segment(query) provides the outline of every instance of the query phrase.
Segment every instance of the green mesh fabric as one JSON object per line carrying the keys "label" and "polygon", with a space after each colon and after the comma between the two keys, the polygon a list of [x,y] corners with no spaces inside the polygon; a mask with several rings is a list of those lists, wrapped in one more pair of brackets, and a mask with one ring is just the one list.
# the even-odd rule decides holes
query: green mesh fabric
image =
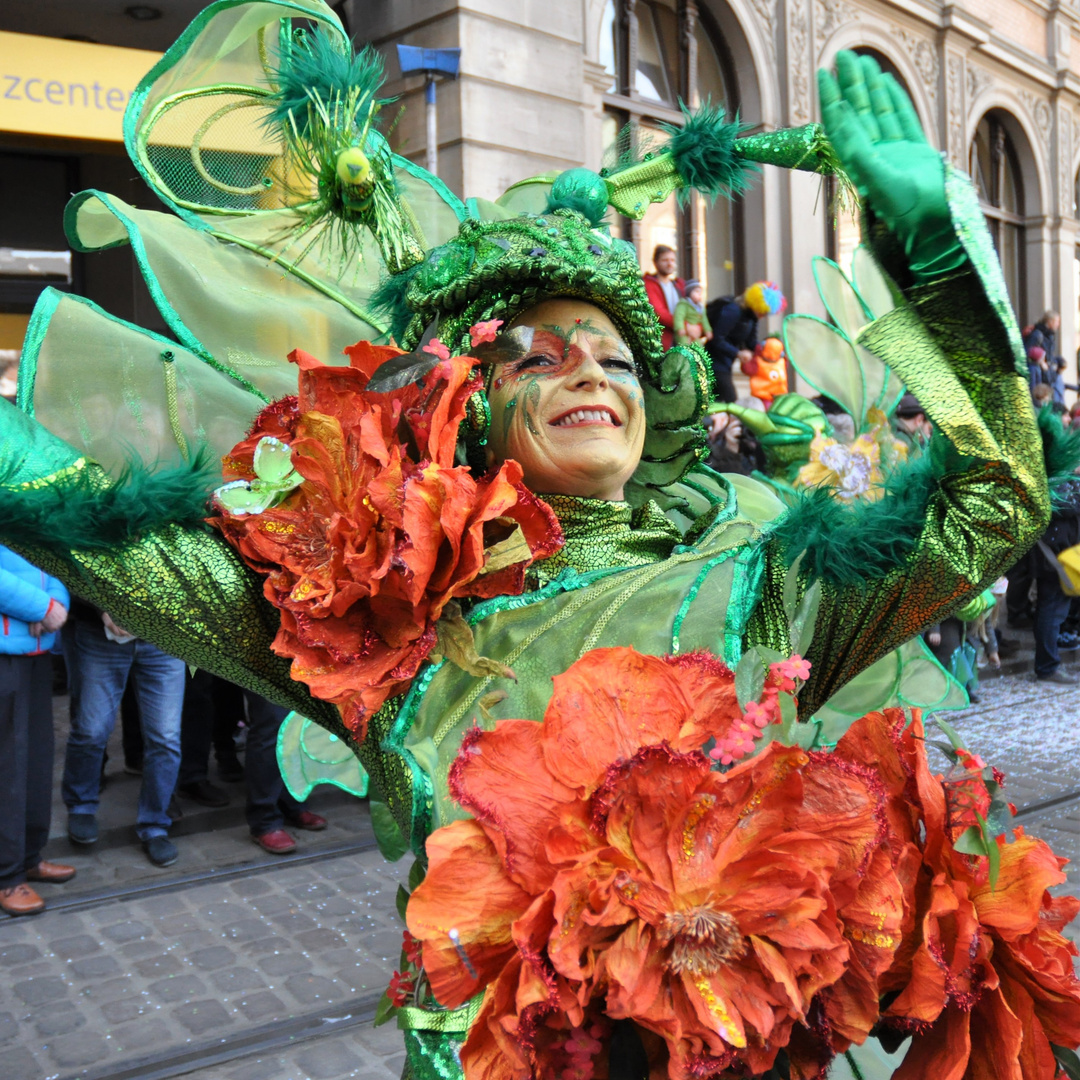
{"label": "green mesh fabric", "polygon": [[51,431],[116,477],[133,457],[150,467],[166,467],[190,458],[195,449],[205,446],[219,459],[240,440],[264,404],[263,399],[174,342],[112,317],[83,298],[47,289],[34,318],[47,321],[47,334],[28,334],[20,369],[21,387],[19,404]]}
{"label": "green mesh fabric", "polygon": [[294,18],[317,23],[347,43],[338,17],[320,0],[219,0],[205,9],[139,84],[125,114],[125,141],[129,154],[150,186],[178,213],[257,213],[295,204],[303,198],[289,176],[282,136],[262,126],[273,67],[282,50],[287,48]]}

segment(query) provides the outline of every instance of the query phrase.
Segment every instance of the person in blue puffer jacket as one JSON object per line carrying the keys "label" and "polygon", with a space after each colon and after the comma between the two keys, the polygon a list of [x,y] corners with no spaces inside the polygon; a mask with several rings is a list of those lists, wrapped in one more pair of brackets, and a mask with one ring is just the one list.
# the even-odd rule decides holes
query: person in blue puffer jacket
{"label": "person in blue puffer jacket", "polygon": [[64,882],[76,874],[73,867],[43,861],[41,857],[50,829],[53,760],[52,665],[49,654],[66,619],[70,602],[66,586],[5,547],[0,545],[0,909],[11,915],[28,915],[42,911],[46,904],[28,881]]}

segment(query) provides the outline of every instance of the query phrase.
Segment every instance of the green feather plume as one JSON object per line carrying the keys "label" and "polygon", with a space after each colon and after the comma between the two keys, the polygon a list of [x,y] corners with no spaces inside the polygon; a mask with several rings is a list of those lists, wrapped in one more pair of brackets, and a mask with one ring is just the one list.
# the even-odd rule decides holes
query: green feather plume
{"label": "green feather plume", "polygon": [[391,273],[383,277],[380,283],[371,296],[369,303],[370,311],[378,318],[382,318],[388,329],[390,336],[397,342],[404,340],[405,333],[413,316],[413,312],[406,302],[407,291],[420,265],[418,265],[398,273]]}
{"label": "green feather plume", "polygon": [[974,459],[963,457],[943,436],[935,436],[924,455],[893,469],[886,478],[884,498],[874,501],[837,499],[831,488],[797,490],[794,504],[769,533],[779,545],[784,562],[789,565],[804,553],[803,568],[812,578],[820,578],[837,587],[861,586],[883,577],[906,561],[924,527],[929,503],[941,477],[963,471],[974,464]]}
{"label": "green feather plume", "polygon": [[0,472],[5,520],[3,528],[4,541],[15,547],[28,545],[49,549],[62,555],[73,549],[115,550],[141,534],[169,524],[201,528],[207,513],[207,499],[214,486],[220,483],[220,470],[217,461],[204,446],[193,455],[190,462],[179,467],[152,471],[140,462],[131,462],[114,483],[105,486],[98,468],[84,468],[38,486],[6,486],[9,479],[19,474],[19,461],[6,462]]}
{"label": "green feather plume", "polygon": [[685,205],[691,188],[713,199],[722,194],[733,196],[740,194],[748,188],[754,174],[760,172],[760,166],[735,153],[735,140],[753,126],[741,122],[737,115],[729,122],[722,106],[714,105],[707,99],[693,113],[680,101],[680,108],[684,117],[684,125],[662,124],[662,129],[671,136],[666,148],[673,158],[679,174],[687,186],[678,192],[679,201]]}
{"label": "green feather plume", "polygon": [[271,79],[275,89],[268,101],[270,108],[264,122],[269,127],[285,126],[288,131],[294,126],[299,138],[307,138],[317,118],[311,108],[317,101],[328,107],[337,101],[349,103],[349,115],[340,117],[344,125],[355,126],[373,105],[386,104],[390,99],[376,99],[376,94],[384,79],[383,58],[373,49],[366,45],[354,56],[339,38],[320,26],[314,32],[299,34],[284,43]]}

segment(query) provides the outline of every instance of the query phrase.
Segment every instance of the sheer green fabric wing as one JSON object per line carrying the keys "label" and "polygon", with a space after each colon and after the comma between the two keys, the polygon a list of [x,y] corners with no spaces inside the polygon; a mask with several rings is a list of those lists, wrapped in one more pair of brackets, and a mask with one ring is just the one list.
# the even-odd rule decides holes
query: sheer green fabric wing
{"label": "sheer green fabric wing", "polygon": [[838,265],[831,260],[822,256],[815,256],[812,261],[812,269],[821,299],[831,319],[851,341],[855,340],[864,326],[872,320],[873,316]]}
{"label": "sheer green fabric wing", "polygon": [[287,272],[281,261],[273,261],[274,249],[251,250],[261,246],[249,233],[266,222],[223,221],[225,232],[195,227],[170,214],[136,209],[108,194],[92,191],[75,196],[64,214],[68,238],[77,250],[88,252],[129,242],[149,290],[169,329],[186,348],[201,354],[254,387],[270,401],[295,391],[296,374],[286,355],[299,346],[326,363],[346,363],[341,350],[361,339],[377,337],[382,325],[360,317],[366,290],[315,279],[307,259],[299,274]]}
{"label": "sheer green fabric wing", "polygon": [[841,332],[823,320],[811,315],[788,315],[783,322],[783,335],[787,356],[798,373],[816,392],[824,394],[840,404],[855,420],[857,428],[861,427],[865,417],[866,401],[866,389],[862,365],[853,346]]}
{"label": "sheer green fabric wing", "polygon": [[40,299],[28,330],[20,367],[19,404],[55,434],[117,476],[129,460],[139,458],[149,467],[174,464],[205,444],[218,457],[228,452],[243,436],[264,403],[262,398],[211,366],[200,356],[164,338],[107,314],[88,300],[47,288]]}
{"label": "sheer green fabric wing", "polygon": [[218,0],[199,14],[185,32],[139,84],[125,112],[124,131],[128,152],[150,187],[181,216],[193,217],[196,213],[249,214],[293,205],[301,196],[289,185],[282,136],[262,128],[263,99],[269,91],[271,74],[286,37],[282,32],[293,18],[315,21],[348,44],[338,17],[320,0]]}
{"label": "sheer green fabric wing", "polygon": [[330,784],[361,798],[367,797],[369,785],[368,776],[347,744],[321,726],[294,711],[287,716],[279,731],[276,747],[278,765],[287,788],[297,801],[303,802],[318,784]]}
{"label": "sheer green fabric wing", "polygon": [[895,300],[888,282],[867,248],[861,244],[855,249],[852,260],[852,284],[874,319],[884,316],[895,307]]}

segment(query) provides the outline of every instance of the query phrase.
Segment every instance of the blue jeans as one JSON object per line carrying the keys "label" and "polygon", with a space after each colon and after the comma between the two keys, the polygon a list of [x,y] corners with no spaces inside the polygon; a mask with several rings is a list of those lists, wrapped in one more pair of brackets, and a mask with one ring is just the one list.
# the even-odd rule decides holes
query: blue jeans
{"label": "blue jeans", "polygon": [[1061,664],[1057,641],[1061,625],[1069,613],[1071,598],[1064,593],[1056,577],[1040,576],[1037,581],[1034,623],[1035,651],[1035,674],[1040,677],[1052,675]]}
{"label": "blue jeans", "polygon": [[172,823],[167,810],[176,782],[180,761],[180,728],[186,665],[146,641],[137,640],[121,644],[108,640],[102,626],[77,620],[65,628],[63,642],[71,695],[71,728],[67,746],[61,796],[70,814],[97,814],[103,753],[115,724],[124,689],[130,676],[138,703],[144,747],[142,782],[135,826],[141,840],[166,835]]}

